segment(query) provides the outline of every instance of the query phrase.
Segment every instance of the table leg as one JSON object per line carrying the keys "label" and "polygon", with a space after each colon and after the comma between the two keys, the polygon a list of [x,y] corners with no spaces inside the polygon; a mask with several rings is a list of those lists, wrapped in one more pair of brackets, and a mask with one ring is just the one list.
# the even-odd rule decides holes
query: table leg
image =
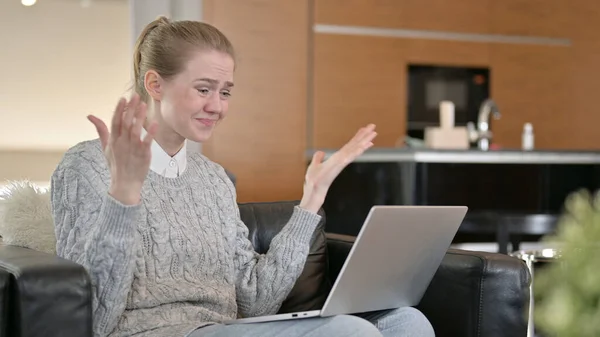
{"label": "table leg", "polygon": [[529,307],[528,320],[527,337],[535,337],[534,324],[534,291],[533,287],[534,273],[534,262],[532,257],[525,259],[526,266],[529,270],[531,276],[530,293],[530,300]]}
{"label": "table leg", "polygon": [[499,245],[498,252],[502,254],[508,254],[508,248],[509,238],[508,225],[502,222],[503,221],[496,220],[496,241]]}

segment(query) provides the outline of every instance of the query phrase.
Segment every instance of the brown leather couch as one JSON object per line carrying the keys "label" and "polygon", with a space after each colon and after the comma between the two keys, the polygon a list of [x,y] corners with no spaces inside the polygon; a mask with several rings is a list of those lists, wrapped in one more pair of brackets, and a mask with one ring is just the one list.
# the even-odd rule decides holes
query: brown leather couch
{"label": "brown leather couch", "polygon": [[[529,297],[530,274],[524,264],[519,260],[504,255],[454,250],[449,250],[419,306],[432,323],[437,337],[525,337],[527,328],[526,313]],[[81,266],[54,256],[21,247],[0,245],[0,337],[53,337],[83,337],[92,336],[92,306],[91,284],[87,273]],[[310,253],[304,270],[291,293],[282,306],[281,312],[317,309],[322,305],[353,243],[353,237],[327,234],[323,231],[325,218],[323,213],[323,220],[314,235]],[[271,240],[288,220],[295,202],[240,204],[241,218],[250,229],[249,236],[258,252],[266,252]]]}

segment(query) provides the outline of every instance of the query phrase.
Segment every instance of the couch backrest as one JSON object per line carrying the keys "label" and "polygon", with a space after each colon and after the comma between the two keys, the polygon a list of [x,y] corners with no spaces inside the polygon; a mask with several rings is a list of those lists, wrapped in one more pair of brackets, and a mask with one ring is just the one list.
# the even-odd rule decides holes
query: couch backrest
{"label": "couch backrest", "polygon": [[8,330],[8,326],[10,323],[12,318],[9,314],[9,309],[11,304],[10,291],[10,273],[5,270],[0,269],[0,337],[9,337]]}
{"label": "couch backrest", "polygon": [[[323,218],[317,227],[313,236],[309,253],[304,269],[292,290],[280,309],[281,313],[321,309],[331,288],[331,282],[328,277],[327,252],[327,244],[324,231],[325,225],[325,215],[322,209],[319,213]],[[294,208],[299,202],[292,201],[288,202],[247,203],[239,205],[241,218],[249,229],[249,238],[258,253],[264,253],[268,251],[271,241],[279,232],[291,217]]]}
{"label": "couch backrest", "polygon": [[[53,254],[55,242],[48,193],[43,193],[26,184],[15,186],[11,195],[9,211],[0,216],[0,235],[4,235],[5,243],[11,245],[23,246]],[[324,232],[325,214],[321,209],[322,220],[316,229],[312,239],[309,254],[303,271],[291,292],[281,307],[280,312],[287,312],[320,309],[324,303],[331,287],[329,278],[326,252],[327,244]],[[271,240],[281,229],[291,217],[296,202],[280,202],[240,204],[240,210],[242,221],[249,227],[249,237],[257,252],[264,253],[268,250]],[[10,226],[6,225],[2,226],[2,222],[9,222]],[[24,235],[30,232],[36,234]]]}

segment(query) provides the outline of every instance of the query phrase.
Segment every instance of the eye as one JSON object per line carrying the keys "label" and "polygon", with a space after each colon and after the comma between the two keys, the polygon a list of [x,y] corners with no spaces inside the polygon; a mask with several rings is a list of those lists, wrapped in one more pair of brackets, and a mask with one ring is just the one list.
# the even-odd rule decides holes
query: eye
{"label": "eye", "polygon": [[210,93],[210,89],[206,88],[197,88],[197,91],[202,95],[208,95]]}
{"label": "eye", "polygon": [[227,99],[230,97],[231,97],[231,92],[229,90],[225,90],[221,92],[221,94],[222,98],[226,100]]}

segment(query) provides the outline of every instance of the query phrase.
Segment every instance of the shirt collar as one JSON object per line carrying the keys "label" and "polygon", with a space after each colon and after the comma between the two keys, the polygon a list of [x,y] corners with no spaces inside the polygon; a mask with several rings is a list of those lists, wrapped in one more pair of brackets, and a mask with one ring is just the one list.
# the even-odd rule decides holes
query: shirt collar
{"label": "shirt collar", "polygon": [[[150,169],[156,173],[168,178],[175,178],[184,172],[187,166],[187,139],[184,143],[180,151],[172,157],[153,139],[151,146],[151,158]],[[144,138],[147,132],[142,127],[141,137]]]}

